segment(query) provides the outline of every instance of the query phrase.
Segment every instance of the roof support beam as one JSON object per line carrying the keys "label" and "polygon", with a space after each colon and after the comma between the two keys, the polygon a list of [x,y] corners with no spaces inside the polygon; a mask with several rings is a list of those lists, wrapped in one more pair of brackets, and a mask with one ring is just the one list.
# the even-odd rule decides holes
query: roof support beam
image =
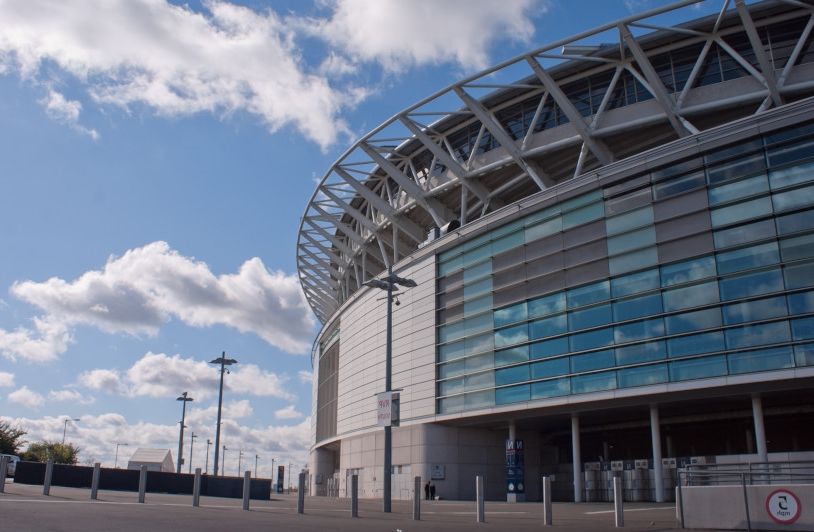
{"label": "roof support beam", "polygon": [[533,56],[526,56],[526,60],[538,78],[543,84],[548,92],[566,115],[574,128],[581,137],[586,145],[602,164],[608,164],[614,160],[613,155],[606,145],[600,140],[593,137],[590,129],[585,120],[565,94],[554,79],[550,75],[539,63]]}
{"label": "roof support beam", "polygon": [[779,92],[774,73],[774,70],[765,52],[762,42],[746,5],[743,0],[735,0],[735,5],[748,37],[752,48],[755,54],[763,76],[763,80],[769,92],[771,99],[775,106],[779,106],[783,104],[782,98]]}
{"label": "roof support beam", "polygon": [[533,167],[531,163],[523,158],[522,153],[514,141],[497,122],[481,103],[470,95],[461,86],[454,86],[453,88],[457,95],[481,122],[481,123],[507,152],[519,167],[531,176],[540,189],[543,190],[555,184],[554,180],[538,169]]}
{"label": "roof support beam", "polygon": [[[320,242],[315,239],[307,232],[300,233],[314,246],[320,249],[324,253],[340,267],[347,267],[347,261],[338,255],[335,254],[332,249],[327,247]],[[300,247],[303,248],[302,244]]]}
{"label": "roof support beam", "polygon": [[350,248],[349,245],[342,241],[334,235],[331,234],[323,228],[311,220],[307,218],[303,221],[311,226],[315,231],[328,240],[340,251],[348,257],[348,261],[342,264],[346,266],[350,259],[356,254],[355,251]]}

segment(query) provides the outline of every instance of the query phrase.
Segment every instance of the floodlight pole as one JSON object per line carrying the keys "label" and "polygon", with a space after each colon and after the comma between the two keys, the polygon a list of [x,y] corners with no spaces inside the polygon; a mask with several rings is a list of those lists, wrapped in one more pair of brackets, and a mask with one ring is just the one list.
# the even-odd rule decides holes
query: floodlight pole
{"label": "floodlight pole", "polygon": [[184,391],[176,400],[182,402],[182,418],[180,422],[179,444],[178,449],[178,454],[177,473],[180,474],[183,460],[183,440],[185,424],[185,413],[186,403],[193,401],[194,398],[188,397],[188,392]]}
{"label": "floodlight pole", "polygon": [[126,443],[118,443],[117,441],[116,446],[116,450],[114,464],[114,468],[118,468],[117,465],[118,455],[120,445],[121,446],[127,446],[130,444]]}
{"label": "floodlight pole", "polygon": [[76,422],[80,421],[80,419],[74,418],[66,418],[64,421],[63,435],[61,444],[64,446],[65,443],[67,426],[68,422],[72,421]]}
{"label": "floodlight pole", "polygon": [[234,359],[228,359],[224,350],[221,357],[209,362],[212,364],[220,364],[220,374],[219,397],[217,416],[216,434],[215,441],[214,465],[213,472],[216,477],[218,474],[219,454],[222,411],[223,393],[224,373],[228,371],[225,366],[235,364],[238,362]]}
{"label": "floodlight pole", "polygon": [[208,474],[208,465],[209,453],[209,449],[212,444],[211,440],[207,438],[206,442],[207,446],[206,450],[205,469],[205,473],[203,474]]}
{"label": "floodlight pole", "polygon": [[[393,296],[392,263],[388,268],[387,291],[386,346],[385,383],[385,392],[391,392],[392,384],[392,308]],[[392,457],[392,426],[388,423],[384,428],[384,471],[383,510],[386,514],[391,512],[391,500],[392,496],[391,489]]]}
{"label": "floodlight pole", "polygon": [[259,456],[257,453],[255,456],[255,468],[254,475],[256,479],[257,477],[257,473]]}
{"label": "floodlight pole", "polygon": [[192,462],[194,443],[195,439],[199,436],[192,432],[191,437],[189,456],[189,472],[191,475],[192,471]]}

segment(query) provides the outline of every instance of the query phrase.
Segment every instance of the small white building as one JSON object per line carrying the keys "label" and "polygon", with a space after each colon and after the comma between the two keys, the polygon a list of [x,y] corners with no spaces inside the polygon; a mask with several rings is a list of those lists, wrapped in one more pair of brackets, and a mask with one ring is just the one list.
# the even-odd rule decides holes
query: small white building
{"label": "small white building", "polygon": [[138,448],[131,457],[128,463],[127,469],[132,470],[140,470],[142,465],[146,465],[148,471],[171,472],[175,472],[175,467],[172,456],[171,451],[166,449]]}

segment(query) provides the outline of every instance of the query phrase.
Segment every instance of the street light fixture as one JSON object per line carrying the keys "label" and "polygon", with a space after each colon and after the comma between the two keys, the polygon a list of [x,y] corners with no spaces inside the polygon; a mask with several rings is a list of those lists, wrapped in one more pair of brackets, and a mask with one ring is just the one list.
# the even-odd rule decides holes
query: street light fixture
{"label": "street light fixture", "polygon": [[121,443],[117,442],[116,445],[116,451],[114,463],[114,468],[118,468],[117,464],[119,447],[122,446],[127,446],[130,444],[126,443]]}
{"label": "street light fixture", "polygon": [[241,469],[243,453],[242,449],[240,449],[239,452],[238,468],[238,472],[237,476],[241,476]]}
{"label": "street light fixture", "polygon": [[[392,308],[394,299],[398,296],[396,285],[408,288],[416,287],[417,283],[413,280],[399,277],[393,274],[392,265],[388,265],[387,275],[386,279],[373,279],[364,284],[368,286],[381,289],[387,292],[386,354],[385,377],[385,393],[392,392]],[[391,512],[392,488],[391,484],[392,464],[392,427],[390,422],[385,426],[383,479],[384,483],[383,496],[383,510],[386,514]],[[395,304],[399,304],[397,298]]]}
{"label": "street light fixture", "polygon": [[237,360],[229,358],[226,358],[225,350],[220,357],[209,362],[212,364],[220,364],[220,376],[219,397],[217,419],[215,444],[214,465],[213,469],[215,476],[217,476],[219,457],[220,438],[223,391],[224,373],[229,373],[225,366],[237,364]]}
{"label": "street light fixture", "polygon": [[67,425],[69,421],[78,422],[81,420],[77,418],[66,418],[64,421],[63,435],[62,440],[62,444],[64,447],[66,436]]}
{"label": "street light fixture", "polygon": [[205,469],[205,474],[208,474],[208,465],[209,453],[209,449],[212,444],[211,440],[207,438],[206,442],[207,446],[206,450]]}
{"label": "street light fixture", "polygon": [[[222,458],[221,472],[221,476],[225,476],[225,459],[227,448],[224,443],[222,448],[223,454]],[[216,448],[216,464],[217,462],[217,446]]]}
{"label": "street light fixture", "polygon": [[189,474],[193,473],[192,472],[192,462],[193,454],[194,442],[197,437],[198,437],[193,431],[191,434],[190,448],[189,455]]}
{"label": "street light fixture", "polygon": [[254,477],[258,479],[257,474],[258,464],[259,456],[257,453],[255,456],[255,464]]}
{"label": "street light fixture", "polygon": [[180,422],[179,444],[178,449],[178,454],[177,473],[180,474],[183,461],[183,439],[185,424],[185,415],[186,403],[195,400],[188,396],[188,392],[184,391],[176,400],[182,402],[182,418]]}

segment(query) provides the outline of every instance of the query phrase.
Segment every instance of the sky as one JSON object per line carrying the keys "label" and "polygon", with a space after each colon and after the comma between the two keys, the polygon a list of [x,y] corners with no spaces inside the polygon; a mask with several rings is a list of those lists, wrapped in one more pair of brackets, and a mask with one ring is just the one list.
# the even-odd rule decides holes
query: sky
{"label": "sky", "polygon": [[[251,467],[258,456],[259,476],[269,476],[272,462],[305,465],[309,446],[312,368],[309,354],[319,326],[301,292],[296,274],[295,245],[300,218],[320,178],[354,140],[402,109],[465,76],[547,43],[669,2],[654,0],[320,0],[308,1],[0,0],[0,418],[28,430],[27,441],[66,439],[80,448],[80,462],[113,465],[118,442],[120,467],[137,447],[170,448],[176,460],[181,404],[174,399],[185,390],[194,398],[186,413],[185,455],[195,432],[192,466],[205,468],[206,439],[214,441],[218,372],[208,361],[224,353],[240,361],[225,378],[223,433],[227,474],[237,474],[240,451]],[[667,25],[719,10],[721,3],[714,0],[660,18]]]}

